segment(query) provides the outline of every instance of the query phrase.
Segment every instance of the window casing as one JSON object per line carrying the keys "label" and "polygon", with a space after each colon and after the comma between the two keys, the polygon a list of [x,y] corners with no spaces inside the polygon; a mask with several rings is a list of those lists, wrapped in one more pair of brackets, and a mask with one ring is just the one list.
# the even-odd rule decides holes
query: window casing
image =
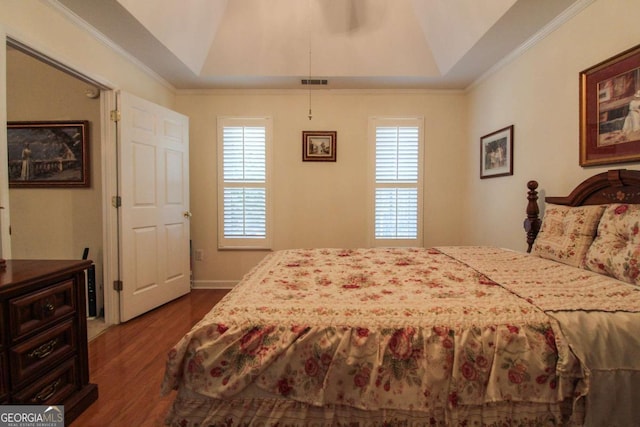
{"label": "window casing", "polygon": [[271,155],[271,120],[267,118],[224,118],[218,118],[218,248],[223,249],[271,249],[271,233],[270,229],[271,209],[270,169]]}
{"label": "window casing", "polygon": [[394,119],[386,118],[371,118],[369,124],[370,146],[372,150],[371,163],[372,167],[371,179],[373,190],[371,195],[372,207],[370,215],[372,225],[370,233],[372,246],[422,246],[422,215],[423,183],[422,179],[423,165],[423,118]]}

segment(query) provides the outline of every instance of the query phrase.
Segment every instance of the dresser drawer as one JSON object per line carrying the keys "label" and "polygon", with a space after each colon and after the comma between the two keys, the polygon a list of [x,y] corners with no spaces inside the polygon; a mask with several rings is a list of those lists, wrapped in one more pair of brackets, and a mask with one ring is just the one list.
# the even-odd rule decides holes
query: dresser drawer
{"label": "dresser drawer", "polygon": [[52,366],[57,362],[74,353],[77,347],[76,340],[77,333],[75,329],[73,320],[71,319],[39,334],[22,343],[11,348],[9,352],[11,371],[11,377],[14,387],[37,372]]}
{"label": "dresser drawer", "polygon": [[13,393],[12,398],[12,403],[17,404],[53,404],[57,405],[64,404],[65,399],[71,396],[79,387],[77,358],[73,357],[41,377],[40,379],[18,391]]}
{"label": "dresser drawer", "polygon": [[24,296],[10,300],[9,304],[11,337],[13,342],[20,338],[24,335],[39,328],[45,327],[60,318],[76,311],[75,292],[75,281],[70,279],[36,292],[31,293]]}
{"label": "dresser drawer", "polygon": [[85,308],[85,275],[92,262],[88,260],[13,260],[6,261],[6,269],[0,271],[0,405],[11,404],[65,405],[65,425],[69,425],[76,417],[97,399],[98,390],[96,385],[89,383],[89,376]]}

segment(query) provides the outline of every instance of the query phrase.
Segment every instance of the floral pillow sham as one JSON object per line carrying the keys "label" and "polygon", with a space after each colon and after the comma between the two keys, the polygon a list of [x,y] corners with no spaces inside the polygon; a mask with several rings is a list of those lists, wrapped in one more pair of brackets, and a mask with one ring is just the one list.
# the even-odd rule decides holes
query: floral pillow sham
{"label": "floral pillow sham", "polygon": [[583,267],[585,256],[594,239],[599,222],[605,208],[604,204],[600,205],[573,207],[553,204],[546,204],[545,211],[541,228],[532,248],[532,253],[540,257],[553,260],[576,267]]}
{"label": "floral pillow sham", "polygon": [[640,205],[634,204],[612,204],[607,207],[603,214],[598,227],[597,235],[587,253],[585,260],[586,267],[592,271],[607,275],[632,284],[640,285],[640,268],[638,264],[640,257]]}

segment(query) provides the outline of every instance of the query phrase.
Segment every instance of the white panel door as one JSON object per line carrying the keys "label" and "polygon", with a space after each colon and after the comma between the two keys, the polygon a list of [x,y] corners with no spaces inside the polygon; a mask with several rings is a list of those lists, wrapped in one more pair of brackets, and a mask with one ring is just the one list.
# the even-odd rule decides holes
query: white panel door
{"label": "white panel door", "polygon": [[188,161],[189,149],[187,117],[127,93],[120,91],[117,104],[121,113],[118,129],[119,133],[119,193],[121,197],[120,220],[120,277],[122,284],[120,295],[120,320],[124,322],[189,292],[190,288],[189,236],[189,176]]}

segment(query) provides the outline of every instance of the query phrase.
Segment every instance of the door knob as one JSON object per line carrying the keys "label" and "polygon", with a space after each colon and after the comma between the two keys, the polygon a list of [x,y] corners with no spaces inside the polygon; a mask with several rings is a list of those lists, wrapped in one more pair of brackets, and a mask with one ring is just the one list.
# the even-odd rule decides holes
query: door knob
{"label": "door knob", "polygon": [[186,219],[190,219],[192,217],[192,213],[189,211],[184,211],[183,213],[183,217],[188,218]]}

